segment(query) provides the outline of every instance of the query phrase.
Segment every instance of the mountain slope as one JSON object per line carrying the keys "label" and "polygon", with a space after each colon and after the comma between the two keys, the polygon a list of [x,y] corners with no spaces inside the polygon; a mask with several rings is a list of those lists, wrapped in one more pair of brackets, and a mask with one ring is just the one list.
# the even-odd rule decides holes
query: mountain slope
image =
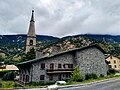
{"label": "mountain slope", "polygon": [[[28,36],[24,35],[0,35],[0,50],[6,52],[6,53],[15,54],[20,52],[24,52],[26,41],[26,37]],[[59,38],[51,36],[39,35],[37,35],[37,43],[39,43],[39,41],[46,43],[58,40]]]}
{"label": "mountain slope", "polygon": [[[80,48],[86,46],[92,45],[93,44],[97,44],[103,48],[107,53],[112,54],[115,56],[120,57],[120,45],[119,45],[120,43],[118,39],[120,38],[120,36],[116,36],[109,35],[105,36],[107,35],[77,35],[75,36],[69,36],[61,38],[58,42],[52,44],[47,46],[48,47],[43,48],[39,47],[39,54],[41,55],[40,57],[45,55],[46,56],[57,53],[65,51],[76,48]],[[116,37],[117,37],[117,39],[115,38]]]}
{"label": "mountain slope", "polygon": [[[92,44],[97,44],[101,46],[106,52],[114,55],[115,56],[120,57],[120,36],[104,35],[90,35],[87,34],[83,35],[69,36],[61,38],[60,38],[49,36],[41,35],[37,35],[37,51],[40,51],[42,56],[45,55],[49,55],[57,53],[64,51],[70,50],[71,49],[78,48],[91,45]],[[26,37],[28,37],[25,35],[0,35],[0,53],[2,53],[1,55],[5,54],[4,53],[8,56],[10,57],[4,58],[11,62],[11,60],[19,61],[25,50]]]}
{"label": "mountain slope", "polygon": [[97,35],[93,34],[84,34],[86,35],[81,35],[79,36],[83,36],[94,39],[101,41],[104,41],[114,43],[120,43],[120,35],[99,35],[95,34]]}

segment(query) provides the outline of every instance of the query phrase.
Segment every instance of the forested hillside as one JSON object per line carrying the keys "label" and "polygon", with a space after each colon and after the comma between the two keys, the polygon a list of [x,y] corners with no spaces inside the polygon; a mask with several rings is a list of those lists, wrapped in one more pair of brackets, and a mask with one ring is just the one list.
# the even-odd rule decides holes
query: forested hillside
{"label": "forested hillside", "polygon": [[[120,36],[104,35],[96,35],[86,34],[84,35],[69,36],[61,38],[60,38],[49,36],[37,35],[37,50],[41,51],[42,55],[49,55],[57,53],[64,51],[65,51],[76,48],[80,48],[86,46],[88,46],[92,44],[97,44],[101,46],[106,52],[114,55],[115,56],[120,57]],[[0,35],[0,56],[4,59],[6,63],[10,63],[19,62],[19,59],[20,61],[23,54],[24,54],[25,48],[26,39],[26,35]]]}

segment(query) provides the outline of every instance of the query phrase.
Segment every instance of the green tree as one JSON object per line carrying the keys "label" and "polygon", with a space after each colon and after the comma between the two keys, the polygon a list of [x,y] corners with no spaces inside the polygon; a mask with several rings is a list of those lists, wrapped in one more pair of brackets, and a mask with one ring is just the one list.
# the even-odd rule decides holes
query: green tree
{"label": "green tree", "polygon": [[31,49],[29,49],[31,50],[22,56],[22,60],[20,61],[25,61],[35,59],[36,55],[35,54],[35,49],[33,48]]}
{"label": "green tree", "polygon": [[73,81],[78,81],[76,82],[80,81],[83,81],[83,77],[80,75],[80,71],[78,66],[76,66],[72,74],[72,77]]}
{"label": "green tree", "polygon": [[14,80],[15,77],[15,75],[16,77],[15,72],[9,71],[11,72],[7,72],[6,75],[5,73],[2,79],[5,80]]}
{"label": "green tree", "polygon": [[0,55],[0,67],[4,65],[4,61],[2,57]]}

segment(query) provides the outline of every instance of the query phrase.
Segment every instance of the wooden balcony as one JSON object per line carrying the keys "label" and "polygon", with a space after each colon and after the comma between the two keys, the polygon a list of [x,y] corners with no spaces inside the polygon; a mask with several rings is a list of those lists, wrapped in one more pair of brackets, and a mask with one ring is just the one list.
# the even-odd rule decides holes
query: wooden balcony
{"label": "wooden balcony", "polygon": [[67,73],[71,73],[75,70],[71,68],[69,69],[48,69],[46,70],[47,74],[54,74]]}

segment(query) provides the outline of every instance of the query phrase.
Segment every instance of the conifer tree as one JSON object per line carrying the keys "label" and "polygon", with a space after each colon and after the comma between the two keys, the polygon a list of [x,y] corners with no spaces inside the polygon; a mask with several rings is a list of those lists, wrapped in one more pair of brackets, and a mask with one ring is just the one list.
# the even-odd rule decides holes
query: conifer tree
{"label": "conifer tree", "polygon": [[76,82],[81,81],[83,80],[83,79],[81,75],[80,76],[80,71],[78,66],[76,66],[72,74],[72,77],[73,81],[78,81]]}

